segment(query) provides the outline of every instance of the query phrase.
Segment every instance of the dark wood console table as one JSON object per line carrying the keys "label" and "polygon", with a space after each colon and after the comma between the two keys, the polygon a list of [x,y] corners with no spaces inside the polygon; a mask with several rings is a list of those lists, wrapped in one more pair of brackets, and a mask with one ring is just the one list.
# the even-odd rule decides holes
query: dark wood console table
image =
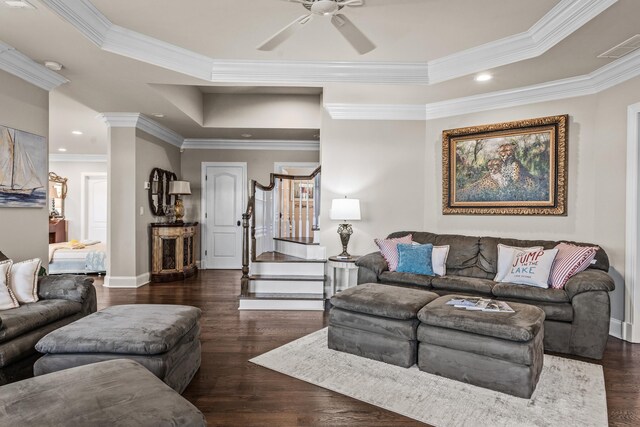
{"label": "dark wood console table", "polygon": [[197,227],[198,225],[197,221],[192,223],[184,223],[150,224],[151,234],[151,282],[164,282],[182,280],[197,274],[197,269],[195,258]]}

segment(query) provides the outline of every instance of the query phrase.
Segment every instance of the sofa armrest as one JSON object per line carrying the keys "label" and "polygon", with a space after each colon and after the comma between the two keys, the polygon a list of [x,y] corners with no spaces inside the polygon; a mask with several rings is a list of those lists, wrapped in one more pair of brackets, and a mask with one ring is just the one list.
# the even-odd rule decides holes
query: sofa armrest
{"label": "sofa armrest", "polygon": [[93,279],[85,276],[65,275],[54,275],[52,276],[44,276],[39,279],[38,288],[38,294],[40,298],[45,300],[52,299],[63,299],[83,303],[87,298],[93,285]]}
{"label": "sofa armrest", "polygon": [[386,261],[380,252],[376,252],[360,257],[356,262],[356,266],[367,268],[378,276],[384,271],[388,269],[388,265]]}
{"label": "sofa armrest", "polygon": [[588,269],[578,273],[569,279],[565,285],[565,290],[571,300],[577,295],[585,292],[600,291],[610,292],[614,290],[615,286],[613,278],[608,274],[603,271],[594,269]]}

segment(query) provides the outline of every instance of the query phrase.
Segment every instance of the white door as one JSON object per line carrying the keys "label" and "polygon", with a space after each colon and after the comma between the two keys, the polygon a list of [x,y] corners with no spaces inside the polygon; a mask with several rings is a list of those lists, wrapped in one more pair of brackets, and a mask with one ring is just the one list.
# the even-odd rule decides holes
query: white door
{"label": "white door", "polygon": [[204,251],[203,257],[205,268],[216,269],[240,269],[242,265],[242,214],[245,208],[246,170],[246,163],[233,163],[221,164],[203,163],[204,180],[203,193],[205,199],[203,203],[204,209],[203,245]]}
{"label": "white door", "polygon": [[97,240],[105,243],[107,239],[107,176],[103,174],[90,175],[84,175],[83,212],[82,239]]}

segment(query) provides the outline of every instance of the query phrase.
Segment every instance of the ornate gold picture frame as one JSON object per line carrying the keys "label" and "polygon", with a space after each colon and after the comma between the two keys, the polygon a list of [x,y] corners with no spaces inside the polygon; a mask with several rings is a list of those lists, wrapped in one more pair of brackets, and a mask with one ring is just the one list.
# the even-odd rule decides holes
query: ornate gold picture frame
{"label": "ornate gold picture frame", "polygon": [[559,115],[518,121],[448,130],[443,131],[443,214],[527,215],[566,215],[567,183],[567,159],[568,115]]}

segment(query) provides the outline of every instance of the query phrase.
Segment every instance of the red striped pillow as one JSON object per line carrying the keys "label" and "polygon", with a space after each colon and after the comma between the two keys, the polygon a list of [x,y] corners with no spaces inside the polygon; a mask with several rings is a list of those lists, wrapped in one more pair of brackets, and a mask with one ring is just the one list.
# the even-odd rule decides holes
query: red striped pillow
{"label": "red striped pillow", "polygon": [[399,258],[398,252],[397,245],[401,243],[404,244],[412,244],[412,235],[408,235],[400,238],[394,238],[382,240],[380,239],[373,239],[379,248],[382,255],[387,262],[390,271],[396,271],[398,266]]}
{"label": "red striped pillow", "polygon": [[573,245],[565,243],[560,243],[554,248],[559,249],[553,265],[550,278],[551,287],[555,289],[562,289],[570,277],[586,269],[594,258],[599,247],[586,247]]}

